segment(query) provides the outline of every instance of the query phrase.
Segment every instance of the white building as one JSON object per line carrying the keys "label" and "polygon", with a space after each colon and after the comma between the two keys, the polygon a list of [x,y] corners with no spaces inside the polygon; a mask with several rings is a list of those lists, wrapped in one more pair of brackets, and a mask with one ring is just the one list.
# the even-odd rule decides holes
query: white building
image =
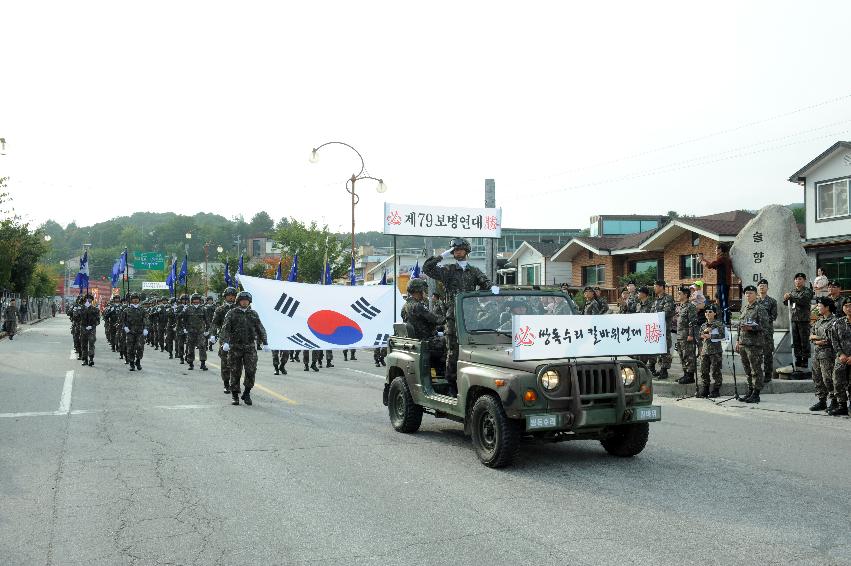
{"label": "white building", "polygon": [[572,265],[570,261],[553,262],[552,257],[564,244],[560,242],[544,241],[524,241],[510,257],[509,262],[517,267],[516,279],[517,285],[559,285],[566,282],[570,283],[572,279]]}

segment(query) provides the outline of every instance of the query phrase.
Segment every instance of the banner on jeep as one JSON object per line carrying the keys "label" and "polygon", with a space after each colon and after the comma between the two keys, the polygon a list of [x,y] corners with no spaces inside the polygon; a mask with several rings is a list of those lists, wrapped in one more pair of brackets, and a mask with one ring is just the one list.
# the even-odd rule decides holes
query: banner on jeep
{"label": "banner on jeep", "polygon": [[512,317],[513,357],[514,361],[603,356],[651,355],[666,353],[667,347],[664,313],[626,314],[578,316],[572,315],[543,316],[539,315],[516,315]]}
{"label": "banner on jeep", "polygon": [[[252,296],[252,307],[258,314],[266,330],[270,347],[275,350],[325,350],[386,347],[393,328],[393,292],[398,292],[396,286],[384,285],[366,287],[354,286],[306,284],[254,277],[242,275],[239,282]],[[396,304],[401,308],[404,303],[401,296],[397,296]]]}
{"label": "banner on jeep", "polygon": [[501,234],[501,208],[477,208],[437,207],[405,204],[385,203],[384,234],[395,235],[440,236],[470,238],[499,238]]}

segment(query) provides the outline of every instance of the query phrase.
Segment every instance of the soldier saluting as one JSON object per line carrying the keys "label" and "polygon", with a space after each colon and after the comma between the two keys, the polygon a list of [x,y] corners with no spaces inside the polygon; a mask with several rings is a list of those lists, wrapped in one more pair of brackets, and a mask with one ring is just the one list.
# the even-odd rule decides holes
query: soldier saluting
{"label": "soldier saluting", "polygon": [[[480,289],[485,290],[490,289],[493,294],[499,294],[499,288],[493,284],[481,270],[468,264],[467,258],[471,248],[469,242],[460,238],[456,238],[450,241],[450,248],[440,255],[429,258],[423,264],[423,272],[430,277],[443,283],[446,296],[446,317],[445,334],[447,345],[446,378],[453,392],[457,394],[457,375],[458,345],[455,315],[455,298],[458,293]],[[438,266],[442,260],[453,256],[457,264],[445,266]]]}

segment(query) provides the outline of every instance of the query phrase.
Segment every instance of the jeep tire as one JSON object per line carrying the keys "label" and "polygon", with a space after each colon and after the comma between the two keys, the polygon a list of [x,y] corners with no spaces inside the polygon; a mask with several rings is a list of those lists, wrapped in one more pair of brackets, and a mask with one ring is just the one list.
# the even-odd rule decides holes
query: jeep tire
{"label": "jeep tire", "polygon": [[421,424],[423,413],[423,408],[414,403],[407,385],[403,376],[399,376],[392,381],[389,388],[388,399],[388,406],[391,423],[394,429],[399,432],[406,433],[412,433],[417,431]]}
{"label": "jeep tire", "polygon": [[640,453],[646,445],[649,435],[649,423],[643,422],[616,426],[609,429],[610,435],[606,438],[600,440],[601,444],[609,454],[620,457],[631,457]]}
{"label": "jeep tire", "polygon": [[483,395],[476,400],[470,413],[472,437],[472,441],[480,461],[488,467],[499,468],[511,464],[519,446],[523,428],[523,422],[508,418],[499,400],[491,395]]}

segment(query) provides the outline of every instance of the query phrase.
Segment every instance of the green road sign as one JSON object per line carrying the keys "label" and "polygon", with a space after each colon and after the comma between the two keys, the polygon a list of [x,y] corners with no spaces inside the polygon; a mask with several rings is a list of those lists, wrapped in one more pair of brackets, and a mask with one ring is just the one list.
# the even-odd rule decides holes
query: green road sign
{"label": "green road sign", "polygon": [[134,254],[133,268],[137,270],[163,270],[165,265],[164,260],[164,254],[161,252],[138,252]]}

